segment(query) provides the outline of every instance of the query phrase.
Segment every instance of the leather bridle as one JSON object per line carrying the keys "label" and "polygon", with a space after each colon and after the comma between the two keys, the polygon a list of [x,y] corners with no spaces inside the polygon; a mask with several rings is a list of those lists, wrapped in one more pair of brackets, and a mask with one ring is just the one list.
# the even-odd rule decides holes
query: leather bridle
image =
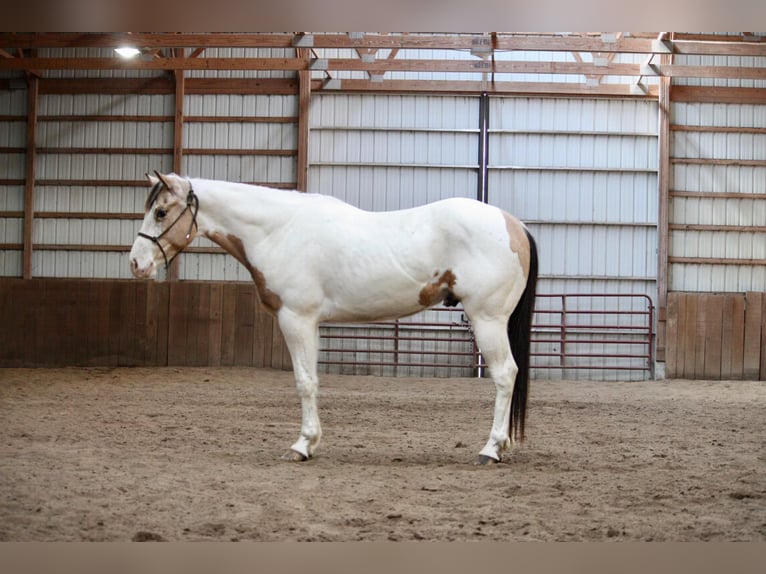
{"label": "leather bridle", "polygon": [[157,245],[163,256],[165,263],[165,270],[169,267],[172,262],[185,247],[180,249],[168,260],[165,250],[159,240],[170,231],[186,212],[188,210],[192,210],[192,218],[185,239],[189,241],[193,228],[197,228],[196,218],[199,207],[199,201],[190,184],[190,188],[188,193],[185,207],[172,223],[160,234],[156,236],[152,236],[138,231],[138,236],[147,239]]}

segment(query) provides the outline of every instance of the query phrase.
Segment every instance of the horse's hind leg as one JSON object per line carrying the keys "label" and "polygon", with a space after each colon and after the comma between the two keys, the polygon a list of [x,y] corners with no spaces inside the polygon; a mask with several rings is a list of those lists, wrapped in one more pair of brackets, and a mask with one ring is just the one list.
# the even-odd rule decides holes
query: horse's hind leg
{"label": "horse's hind leg", "polygon": [[507,317],[489,319],[472,319],[473,328],[477,343],[488,366],[492,378],[496,387],[496,394],[492,427],[488,441],[481,451],[477,460],[477,464],[485,464],[500,460],[503,452],[510,448],[509,423],[510,411],[514,385],[518,369],[517,365],[512,355],[507,332]]}
{"label": "horse's hind leg", "polygon": [[297,390],[301,400],[302,420],[299,438],[282,458],[291,461],[303,461],[311,457],[321,438],[321,429],[317,406],[318,384],[317,365],[319,340],[318,323],[312,318],[302,316],[283,307],[278,314],[279,324],[291,356]]}

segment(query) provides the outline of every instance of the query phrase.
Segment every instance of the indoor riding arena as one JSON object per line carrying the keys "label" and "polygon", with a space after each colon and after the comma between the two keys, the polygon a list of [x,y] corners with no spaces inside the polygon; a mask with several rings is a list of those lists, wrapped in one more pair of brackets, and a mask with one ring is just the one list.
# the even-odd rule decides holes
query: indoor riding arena
{"label": "indoor riding arena", "polygon": [[766,541],[766,35],[762,33],[507,33],[463,34],[345,33],[5,33],[0,33],[0,541]]}

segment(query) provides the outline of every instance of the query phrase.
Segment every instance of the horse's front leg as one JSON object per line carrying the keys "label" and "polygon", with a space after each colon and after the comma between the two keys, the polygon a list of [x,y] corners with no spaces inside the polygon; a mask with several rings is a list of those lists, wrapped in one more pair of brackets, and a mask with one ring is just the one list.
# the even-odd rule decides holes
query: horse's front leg
{"label": "horse's front leg", "polygon": [[318,322],[312,317],[306,317],[282,307],[278,316],[279,324],[289,350],[292,360],[297,390],[301,400],[302,420],[299,438],[282,458],[291,461],[304,461],[311,457],[321,438],[321,428],[317,406],[318,384],[317,366],[319,339]]}

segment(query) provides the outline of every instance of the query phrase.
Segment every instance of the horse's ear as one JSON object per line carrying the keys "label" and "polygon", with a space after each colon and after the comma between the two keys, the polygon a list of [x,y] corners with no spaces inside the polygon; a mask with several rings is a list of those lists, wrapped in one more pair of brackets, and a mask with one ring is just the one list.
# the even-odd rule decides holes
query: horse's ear
{"label": "horse's ear", "polygon": [[156,185],[161,180],[155,176],[145,172],[145,176],[150,183],[152,187]]}
{"label": "horse's ear", "polygon": [[165,176],[160,173],[156,170],[154,172],[157,177],[163,184],[168,190],[172,190],[172,184],[170,180]]}

